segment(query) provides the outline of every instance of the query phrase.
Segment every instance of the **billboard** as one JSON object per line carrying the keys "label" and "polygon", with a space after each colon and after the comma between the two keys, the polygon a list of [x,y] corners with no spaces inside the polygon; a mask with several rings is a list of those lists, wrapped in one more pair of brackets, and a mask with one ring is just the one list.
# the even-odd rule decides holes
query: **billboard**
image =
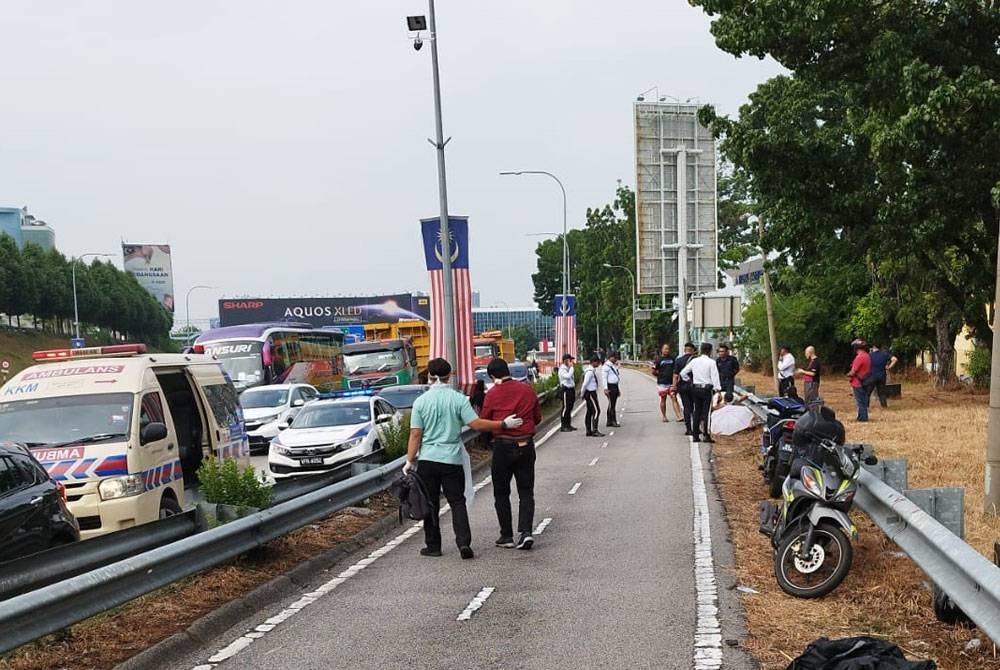
{"label": "billboard", "polygon": [[658,102],[636,102],[634,108],[636,169],[637,287],[638,294],[660,294],[666,307],[668,297],[678,295],[682,274],[685,296],[717,289],[717,202],[715,141],[709,129],[699,123],[697,117],[699,105]]}
{"label": "billboard", "polygon": [[407,293],[401,294],[355,297],[313,298],[224,298],[219,300],[219,318],[221,327],[254,323],[288,321],[307,322],[319,327],[353,324],[395,322],[401,319],[430,319],[430,299],[426,296],[415,296]]}
{"label": "billboard", "polygon": [[128,244],[122,243],[124,270],[135,277],[139,284],[151,294],[170,312],[174,312],[174,300],[171,263],[171,251],[168,245]]}

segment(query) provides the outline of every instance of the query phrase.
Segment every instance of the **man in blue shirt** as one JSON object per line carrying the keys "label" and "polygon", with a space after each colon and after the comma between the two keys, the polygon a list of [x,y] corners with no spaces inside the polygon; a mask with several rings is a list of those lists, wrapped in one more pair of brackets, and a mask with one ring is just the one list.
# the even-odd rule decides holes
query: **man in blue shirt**
{"label": "man in blue shirt", "polygon": [[888,351],[882,350],[881,346],[877,343],[873,343],[870,353],[871,369],[871,382],[869,386],[869,394],[874,390],[877,394],[880,405],[883,409],[887,409],[887,372],[891,370],[899,360]]}
{"label": "man in blue shirt", "polygon": [[425,547],[419,551],[423,556],[441,556],[442,541],[439,520],[439,507],[442,490],[451,507],[453,527],[458,547],[463,560],[475,557],[471,545],[471,532],[465,495],[465,476],[462,453],[465,448],[461,440],[462,427],[467,425],[478,431],[491,432],[521,427],[523,421],[514,414],[501,421],[492,421],[479,418],[471,406],[468,398],[448,385],[452,367],[445,359],[437,358],[428,363],[429,390],[416,399],[411,412],[407,459],[403,467],[404,475],[415,469],[428,494],[429,515],[424,520]]}

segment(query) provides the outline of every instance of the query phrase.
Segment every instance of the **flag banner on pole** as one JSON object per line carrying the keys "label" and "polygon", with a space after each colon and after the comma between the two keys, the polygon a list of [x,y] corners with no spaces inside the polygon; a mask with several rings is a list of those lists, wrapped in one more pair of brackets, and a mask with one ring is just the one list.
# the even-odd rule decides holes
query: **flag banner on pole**
{"label": "flag banner on pole", "polygon": [[443,245],[440,236],[440,218],[421,219],[421,224],[426,266],[429,274],[430,284],[431,347],[430,358],[446,357],[443,322],[443,255],[447,246],[452,269],[455,312],[455,326],[457,361],[449,361],[455,370],[456,380],[459,384],[474,384],[473,349],[472,290],[469,269],[469,237],[467,217],[449,217],[449,222],[450,241],[448,245]]}
{"label": "flag banner on pole", "polygon": [[577,358],[577,338],[575,321],[576,303],[575,295],[567,295],[557,294],[554,299],[553,312],[555,324],[555,350],[557,362],[561,362],[562,356],[567,353]]}

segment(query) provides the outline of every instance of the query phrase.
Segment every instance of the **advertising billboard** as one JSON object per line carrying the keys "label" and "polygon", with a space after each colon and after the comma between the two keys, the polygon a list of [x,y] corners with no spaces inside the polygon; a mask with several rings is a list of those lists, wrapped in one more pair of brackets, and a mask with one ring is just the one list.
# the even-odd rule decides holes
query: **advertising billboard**
{"label": "advertising billboard", "polygon": [[170,312],[174,312],[174,300],[171,263],[171,251],[168,245],[132,244],[124,243],[122,245],[125,271],[133,275],[141,286],[151,294]]}
{"label": "advertising billboard", "polygon": [[371,323],[389,323],[407,319],[417,319],[430,320],[430,299],[426,296],[415,296],[406,294],[353,297],[313,298],[224,298],[219,301],[219,314],[221,327],[254,323],[287,321],[306,322],[318,327]]}

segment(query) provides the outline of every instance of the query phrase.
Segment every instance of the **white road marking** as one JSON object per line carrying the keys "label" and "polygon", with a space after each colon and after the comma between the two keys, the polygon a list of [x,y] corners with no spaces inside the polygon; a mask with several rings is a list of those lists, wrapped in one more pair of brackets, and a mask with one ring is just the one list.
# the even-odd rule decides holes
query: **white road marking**
{"label": "white road marking", "polygon": [[609,434],[609,436],[614,436],[615,432],[613,431],[612,430]]}
{"label": "white road marking", "polygon": [[573,487],[569,490],[568,495],[575,495],[581,486],[583,482],[578,482],[573,485]]}
{"label": "white road marking", "polygon": [[588,465],[589,466],[594,466],[599,461],[599,457],[595,457]]}
{"label": "white road marking", "polygon": [[722,667],[722,632],[718,616],[717,591],[713,558],[708,500],[698,443],[692,443],[690,447],[694,515],[693,532],[695,548],[695,580],[697,600],[697,613],[694,643],[694,670],[716,670]]}
{"label": "white road marking", "polygon": [[456,621],[461,621],[470,620],[474,612],[481,608],[484,603],[492,594],[495,590],[495,587],[484,587],[470,602],[462,612],[457,616]]}
{"label": "white road marking", "polygon": [[552,518],[544,518],[533,531],[533,536],[537,536],[543,533],[544,531],[552,521]]}
{"label": "white road marking", "polygon": [[[222,662],[234,656],[257,640],[262,638],[276,627],[362,571],[377,560],[399,546],[422,529],[422,522],[418,522],[370,554],[320,586],[277,614],[270,617],[247,633],[241,636],[209,658],[207,663],[196,666],[191,670],[213,670]],[[536,442],[536,446],[541,446],[560,429],[558,423]],[[473,487],[478,491],[491,483],[491,477],[487,476]],[[442,516],[450,510],[450,505],[443,504],[438,515]],[[540,533],[551,519],[545,519],[539,526],[540,530],[535,533]],[[585,406],[581,404],[572,414],[577,414]]]}
{"label": "white road marking", "polygon": [[606,441],[601,444],[600,448],[605,449],[603,448],[607,448],[608,444],[608,442]]}

